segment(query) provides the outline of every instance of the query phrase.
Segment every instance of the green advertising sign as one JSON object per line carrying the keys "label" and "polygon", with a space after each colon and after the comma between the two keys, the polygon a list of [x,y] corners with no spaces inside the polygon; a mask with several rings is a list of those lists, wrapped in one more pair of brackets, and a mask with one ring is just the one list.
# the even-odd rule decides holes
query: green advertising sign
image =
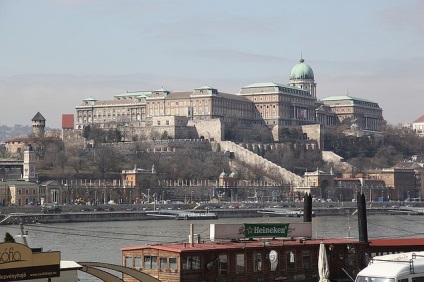
{"label": "green advertising sign", "polygon": [[246,238],[265,237],[287,237],[289,225],[288,223],[284,224],[272,223],[270,224],[244,224],[244,234]]}

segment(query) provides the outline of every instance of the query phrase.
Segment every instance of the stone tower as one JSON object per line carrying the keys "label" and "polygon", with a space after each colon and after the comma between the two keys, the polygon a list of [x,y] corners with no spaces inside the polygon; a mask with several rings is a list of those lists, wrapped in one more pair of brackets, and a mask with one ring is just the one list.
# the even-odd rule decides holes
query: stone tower
{"label": "stone tower", "polygon": [[26,181],[33,181],[37,180],[37,178],[35,172],[35,153],[33,150],[31,145],[30,145],[26,148],[25,149],[24,154],[23,169],[22,178]]}
{"label": "stone tower", "polygon": [[41,112],[37,112],[37,113],[32,119],[32,132],[35,137],[44,137],[45,123],[46,121],[44,117],[39,113]]}

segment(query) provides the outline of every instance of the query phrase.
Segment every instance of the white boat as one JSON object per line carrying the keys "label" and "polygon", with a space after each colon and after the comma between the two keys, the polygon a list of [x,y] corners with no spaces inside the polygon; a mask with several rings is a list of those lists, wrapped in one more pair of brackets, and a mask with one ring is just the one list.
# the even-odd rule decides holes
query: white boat
{"label": "white boat", "polygon": [[386,255],[373,257],[370,261],[367,267],[360,271],[357,276],[355,282],[401,282],[424,281],[424,252],[409,252],[403,253]]}

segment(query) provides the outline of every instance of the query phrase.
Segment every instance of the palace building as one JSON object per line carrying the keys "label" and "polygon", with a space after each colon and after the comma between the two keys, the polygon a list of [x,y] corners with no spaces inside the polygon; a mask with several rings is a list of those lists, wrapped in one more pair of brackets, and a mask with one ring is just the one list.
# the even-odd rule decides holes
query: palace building
{"label": "palace building", "polygon": [[[313,124],[320,124],[326,127],[334,127],[340,124],[348,117],[361,129],[373,131],[381,131],[383,123],[382,110],[376,103],[350,97],[345,99],[331,97],[320,100],[317,99],[316,84],[313,69],[302,59],[292,68],[288,85],[272,82],[254,83],[241,88],[240,92],[236,94],[223,93],[216,88],[205,86],[197,88],[191,91],[175,92],[162,88],[152,91],[138,91],[115,95],[112,100],[97,100],[91,97],[84,100],[76,109],[76,118],[75,129],[82,129],[87,125],[94,124],[101,128],[108,129],[116,128],[132,132],[128,135],[140,133],[140,128],[153,127],[160,131],[161,127],[167,128],[167,133],[174,138],[188,136],[182,129],[191,126],[196,128],[196,122],[218,120],[223,127],[235,121],[246,127],[256,124],[267,126],[271,131],[275,141],[279,140],[279,133],[282,128]],[[215,134],[207,134],[219,139],[223,138],[222,132],[218,130]],[[205,127],[217,126],[216,123]]]}
{"label": "palace building", "polygon": [[366,100],[361,98],[357,98],[348,95],[344,96],[333,96],[322,99],[323,103],[330,107],[331,111],[336,114],[339,123],[344,123],[342,122],[348,121],[352,126],[365,131],[374,131],[381,132],[385,123],[382,114],[382,110],[377,103]]}

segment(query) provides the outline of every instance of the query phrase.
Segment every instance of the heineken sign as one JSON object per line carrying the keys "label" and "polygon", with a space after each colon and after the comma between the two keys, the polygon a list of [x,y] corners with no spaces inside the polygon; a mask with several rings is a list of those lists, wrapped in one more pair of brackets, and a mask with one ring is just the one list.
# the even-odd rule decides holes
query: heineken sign
{"label": "heineken sign", "polygon": [[266,237],[287,237],[289,226],[289,224],[278,224],[274,223],[266,224],[246,224],[245,222],[244,227],[244,232],[245,238]]}

